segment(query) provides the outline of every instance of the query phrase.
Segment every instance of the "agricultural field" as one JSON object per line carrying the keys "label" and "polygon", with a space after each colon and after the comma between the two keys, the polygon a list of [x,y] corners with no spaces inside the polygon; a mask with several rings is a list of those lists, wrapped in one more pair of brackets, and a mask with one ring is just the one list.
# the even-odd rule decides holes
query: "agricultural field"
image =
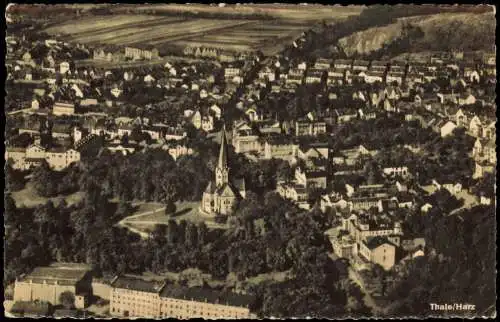
{"label": "agricultural field", "polygon": [[[243,9],[234,8],[228,10],[228,17],[214,19],[171,15],[167,16],[140,14],[140,7],[135,10],[136,14],[117,14],[110,16],[85,16],[79,19],[49,26],[44,31],[49,34],[58,36],[67,41],[86,44],[93,46],[104,45],[132,46],[149,45],[156,47],[160,50],[167,45],[182,48],[189,46],[203,46],[238,52],[261,50],[266,55],[271,55],[280,50],[283,45],[289,44],[303,32],[310,28],[313,23],[312,18],[316,21],[325,16],[324,7],[318,8],[312,6],[306,10],[292,6],[270,6],[263,9],[245,5]],[[327,10],[328,20],[359,13],[359,8],[333,7]],[[263,13],[275,15],[279,19],[271,20],[245,17],[245,14],[239,15],[240,11],[244,13]],[[174,10],[174,13],[183,6],[153,6],[162,10]],[[314,16],[310,11],[315,12],[322,12],[324,16]],[[210,10],[212,7],[202,7]],[[187,6],[190,10],[195,7]],[[284,17],[289,13],[291,17]]]}

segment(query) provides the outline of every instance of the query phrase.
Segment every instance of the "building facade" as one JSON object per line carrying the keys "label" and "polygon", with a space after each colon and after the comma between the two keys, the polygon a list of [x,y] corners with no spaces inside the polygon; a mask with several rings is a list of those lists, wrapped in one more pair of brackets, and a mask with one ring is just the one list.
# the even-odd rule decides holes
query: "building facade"
{"label": "building facade", "polygon": [[119,276],[111,282],[110,311],[112,316],[119,317],[164,318],[188,319],[193,318],[224,319],[228,318],[241,319],[253,317],[248,306],[252,297],[231,293],[223,294],[219,292],[198,287],[190,288],[173,285],[168,285],[164,282],[150,281],[135,278]]}

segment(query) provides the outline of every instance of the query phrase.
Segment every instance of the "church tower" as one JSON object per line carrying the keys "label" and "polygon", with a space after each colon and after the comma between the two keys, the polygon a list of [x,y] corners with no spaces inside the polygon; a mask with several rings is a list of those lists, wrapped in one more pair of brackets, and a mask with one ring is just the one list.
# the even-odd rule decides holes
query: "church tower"
{"label": "church tower", "polygon": [[217,166],[215,170],[215,177],[216,187],[220,187],[224,185],[229,183],[229,168],[227,162],[227,141],[226,137],[225,124],[222,130],[221,144],[218,162]]}

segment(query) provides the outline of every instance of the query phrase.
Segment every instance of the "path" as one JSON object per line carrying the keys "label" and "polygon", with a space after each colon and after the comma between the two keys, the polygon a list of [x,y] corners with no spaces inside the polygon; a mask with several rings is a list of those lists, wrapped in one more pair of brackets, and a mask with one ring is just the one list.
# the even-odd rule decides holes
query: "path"
{"label": "path", "polygon": [[[149,238],[149,234],[148,234],[133,227],[129,225],[127,221],[130,219],[137,218],[139,217],[148,215],[153,214],[160,211],[165,211],[165,207],[163,207],[153,210],[147,211],[124,218],[117,223],[118,226],[124,227],[135,233],[139,234],[143,239]],[[141,223],[141,221],[134,221],[134,223]]]}

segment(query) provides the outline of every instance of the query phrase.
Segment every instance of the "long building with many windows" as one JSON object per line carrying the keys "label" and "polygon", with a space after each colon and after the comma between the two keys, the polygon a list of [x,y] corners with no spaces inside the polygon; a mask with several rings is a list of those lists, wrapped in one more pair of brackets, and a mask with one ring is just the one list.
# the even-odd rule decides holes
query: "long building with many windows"
{"label": "long building with many windows", "polygon": [[169,318],[185,319],[192,318],[202,318],[217,319],[224,318],[241,319],[253,317],[249,308],[252,298],[251,296],[217,291],[199,287],[186,287],[155,281],[148,281],[138,278],[123,276],[118,276],[111,282],[110,311],[111,315],[117,317]]}

